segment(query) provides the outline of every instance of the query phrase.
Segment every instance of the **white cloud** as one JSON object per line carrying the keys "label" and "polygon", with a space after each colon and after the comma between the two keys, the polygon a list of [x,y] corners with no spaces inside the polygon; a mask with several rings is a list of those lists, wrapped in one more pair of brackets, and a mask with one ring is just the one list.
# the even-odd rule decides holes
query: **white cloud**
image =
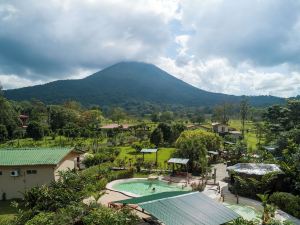
{"label": "white cloud", "polygon": [[206,90],[231,94],[247,94],[251,95],[268,94],[283,96],[292,96],[300,93],[300,41],[300,2],[293,0],[247,0],[243,1],[227,0],[125,0],[50,0],[46,2],[35,0],[22,1],[14,0],[2,0],[0,4],[0,75],[0,80],[6,89],[37,84],[58,79],[81,78],[119,61],[133,60],[144,61],[156,64],[181,79],[195,86]]}
{"label": "white cloud", "polygon": [[[10,6],[15,8],[18,12],[14,18],[0,24],[3,28],[0,32],[0,72],[9,74],[13,73],[22,74],[32,79],[35,75],[45,80],[50,77],[57,78],[62,78],[81,68],[98,69],[122,60],[147,60],[164,53],[166,45],[172,41],[167,22],[172,18],[176,17],[177,5],[176,1],[172,1],[166,6],[166,1],[156,0],[128,1],[115,0],[95,1],[84,1],[78,0],[66,1],[49,0],[47,3],[35,0],[24,1],[14,1],[6,1]],[[30,69],[30,73],[23,72]]]}
{"label": "white cloud", "polygon": [[189,43],[191,53],[203,58],[214,57],[224,57],[228,59],[233,63],[239,64],[243,61],[248,61],[252,63],[256,66],[272,66],[283,63],[300,64],[300,59],[299,55],[300,51],[299,39],[300,33],[299,27],[300,21],[300,1],[288,0],[284,1],[278,0],[248,0],[244,1],[224,0],[208,0],[200,1],[192,0],[190,1],[182,1],[181,7],[182,11],[182,24],[186,27],[191,27],[194,31],[194,35],[191,36]]}
{"label": "white cloud", "polygon": [[18,88],[26,86],[28,86],[41,84],[44,82],[41,80],[37,80],[33,81],[25,78],[23,78],[17,75],[11,74],[9,75],[0,75],[0,85],[2,85],[5,89]]}
{"label": "white cloud", "polygon": [[191,84],[196,87],[209,91],[238,95],[275,95],[284,97],[295,96],[300,93],[300,73],[298,72],[283,73],[273,72],[262,72],[254,69],[245,63],[238,66],[239,67],[233,67],[225,58],[212,59],[204,61],[198,60],[192,60],[184,66],[178,66],[175,60],[163,57],[158,60],[157,64],[162,68],[182,80]]}

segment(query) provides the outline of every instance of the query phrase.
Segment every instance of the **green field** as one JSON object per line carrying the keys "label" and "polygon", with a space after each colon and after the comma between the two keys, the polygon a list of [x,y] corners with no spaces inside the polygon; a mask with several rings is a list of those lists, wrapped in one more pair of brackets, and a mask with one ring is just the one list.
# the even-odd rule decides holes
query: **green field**
{"label": "green field", "polygon": [[[137,158],[141,158],[143,156],[142,154],[137,152],[136,150],[131,147],[121,147],[120,149],[120,153],[116,159],[116,163],[119,160],[124,160],[128,163],[130,158],[133,164],[135,162]],[[165,161],[166,161],[171,158],[172,153],[175,151],[175,148],[159,148],[158,155],[158,166],[160,167],[164,167]],[[148,162],[155,162],[155,153],[147,153],[149,154],[145,154],[145,161]]]}
{"label": "green field", "polygon": [[[255,134],[255,129],[253,124],[254,123],[250,121],[246,121],[245,126],[245,131],[246,129],[245,136],[245,140],[247,143],[248,148],[250,148],[254,150],[257,149],[257,145],[258,141]],[[241,130],[242,127],[241,122],[240,120],[230,120],[229,122],[229,126],[238,130]],[[248,129],[248,133],[247,131]]]}

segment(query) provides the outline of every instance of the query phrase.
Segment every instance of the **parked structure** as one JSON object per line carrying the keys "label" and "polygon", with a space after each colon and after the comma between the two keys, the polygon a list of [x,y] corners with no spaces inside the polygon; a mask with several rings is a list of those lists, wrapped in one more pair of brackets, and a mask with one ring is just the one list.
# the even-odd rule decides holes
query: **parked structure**
{"label": "parked structure", "polygon": [[63,148],[36,148],[32,149],[0,149],[0,196],[5,195],[7,199],[18,198],[22,198],[22,194],[26,190],[36,186],[47,184],[58,179],[59,177],[59,171],[64,171],[70,169],[75,169],[79,168],[80,162],[80,153],[73,149]]}

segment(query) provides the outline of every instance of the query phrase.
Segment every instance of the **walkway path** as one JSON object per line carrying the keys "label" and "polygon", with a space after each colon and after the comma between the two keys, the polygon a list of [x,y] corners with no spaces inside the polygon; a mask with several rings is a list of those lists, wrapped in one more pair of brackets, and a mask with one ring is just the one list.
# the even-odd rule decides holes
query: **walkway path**
{"label": "walkway path", "polygon": [[222,181],[226,178],[224,177],[228,177],[228,174],[226,168],[227,168],[226,164],[222,163],[218,163],[220,164],[215,164],[213,167],[212,171],[214,171],[214,168],[216,168],[216,182],[221,181]]}

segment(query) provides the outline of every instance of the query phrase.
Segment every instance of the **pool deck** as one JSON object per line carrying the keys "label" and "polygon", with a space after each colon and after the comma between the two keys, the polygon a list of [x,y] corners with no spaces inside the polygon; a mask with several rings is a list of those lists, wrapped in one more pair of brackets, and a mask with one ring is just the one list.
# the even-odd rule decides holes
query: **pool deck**
{"label": "pool deck", "polygon": [[[216,182],[220,187],[226,194],[225,202],[228,202],[232,204],[236,204],[236,198],[228,189],[228,185],[224,182],[224,178],[228,176],[226,169],[226,165],[222,164],[217,164],[213,167],[218,169],[217,170]],[[110,189],[114,183],[112,183],[110,187],[109,185],[104,195],[99,198],[98,203],[107,206],[109,202],[128,199],[132,197],[136,197],[131,192],[128,196],[127,193],[123,194],[123,193]],[[213,180],[209,180],[208,184],[203,192],[205,194],[209,197],[219,202],[223,201],[222,200],[220,192],[218,190],[217,185],[211,184]],[[261,202],[251,199],[243,197],[239,197],[239,201],[241,205],[245,205],[250,206],[261,211],[262,209]],[[296,225],[300,225],[300,220],[291,216],[280,210],[277,210],[275,218],[281,220],[285,220],[287,219],[293,221]],[[172,177],[172,181],[178,183],[186,183],[186,177],[175,177],[177,178]],[[141,211],[133,210],[133,212],[141,218],[150,218],[149,214],[142,213]],[[196,182],[201,182],[200,177],[192,177],[189,183]],[[168,175],[167,177],[165,180],[168,180]],[[138,210],[142,210],[139,207]]]}

